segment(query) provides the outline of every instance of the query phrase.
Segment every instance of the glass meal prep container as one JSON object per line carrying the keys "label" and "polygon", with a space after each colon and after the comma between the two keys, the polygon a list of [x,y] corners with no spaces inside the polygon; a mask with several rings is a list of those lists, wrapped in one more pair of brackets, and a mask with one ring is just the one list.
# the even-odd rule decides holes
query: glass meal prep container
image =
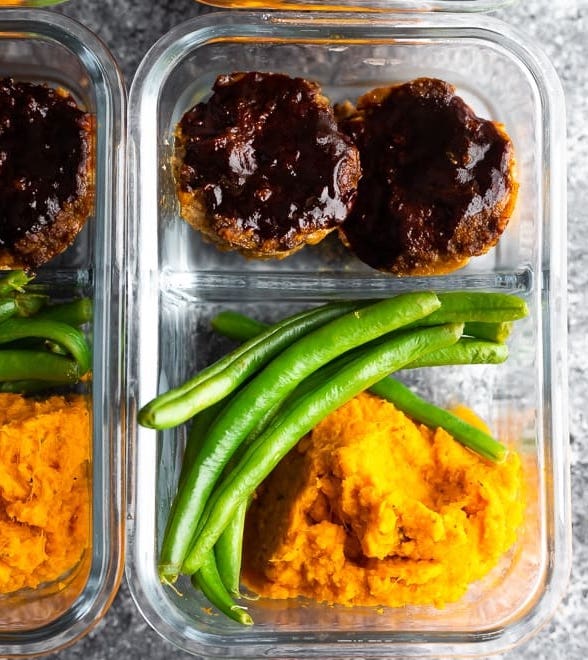
{"label": "glass meal prep container", "polygon": [[93,33],[67,17],[40,10],[2,9],[0,13],[0,75],[22,81],[44,83],[69,90],[81,107],[95,116],[95,210],[74,243],[65,252],[37,270],[34,285],[40,285],[56,300],[87,296],[93,299],[93,320],[88,328],[93,354],[91,393],[92,428],[90,482],[91,525],[89,545],[79,565],[55,582],[0,597],[0,657],[49,653],[75,641],[103,616],[115,594],[123,572],[123,521],[124,511],[122,423],[122,325],[125,254],[121,240],[123,233],[124,120],[125,94],[118,68],[108,50]]}
{"label": "glass meal prep container", "polygon": [[[131,88],[129,106],[129,249],[133,255],[129,283],[132,294],[128,310],[130,471],[127,576],[136,604],[153,628],[178,647],[203,657],[375,657],[496,653],[525,639],[546,621],[565,591],[570,565],[570,521],[568,488],[566,368],[564,107],[560,85],[548,60],[520,34],[495,18],[443,14],[361,15],[363,14],[227,13],[208,14],[177,26],[159,40],[141,63]],[[210,330],[209,320],[221,309],[236,309],[268,322],[320,302],[346,298],[370,298],[423,289],[515,292],[527,301],[531,316],[515,325],[508,361],[501,365],[420,370],[404,377],[441,406],[458,400],[474,408],[500,435],[514,440],[524,460],[528,497],[525,524],[515,547],[486,579],[472,585],[466,597],[442,610],[426,607],[391,609],[327,606],[310,602],[259,599],[246,604],[256,624],[246,628],[206,609],[208,604],[182,577],[176,590],[163,586],[157,576],[158,553],[166,518],[177,484],[187,426],[158,432],[136,425],[137,409],[221,355],[229,347]],[[277,71],[318,81],[331,101],[353,100],[369,89],[426,75],[450,81],[479,115],[503,122],[514,142],[521,186],[515,214],[496,248],[455,273],[434,277],[395,278],[372,270],[345,251],[334,236],[281,261],[250,261],[234,253],[218,251],[179,217],[171,166],[174,127],[185,111],[208,96],[216,75],[237,70]]]}
{"label": "glass meal prep container", "polygon": [[245,9],[305,10],[322,11],[353,11],[394,12],[481,12],[493,10],[516,2],[516,0],[198,0],[202,3],[222,8]]}
{"label": "glass meal prep container", "polygon": [[0,0],[0,7],[46,7],[54,5],[61,4],[69,0]]}

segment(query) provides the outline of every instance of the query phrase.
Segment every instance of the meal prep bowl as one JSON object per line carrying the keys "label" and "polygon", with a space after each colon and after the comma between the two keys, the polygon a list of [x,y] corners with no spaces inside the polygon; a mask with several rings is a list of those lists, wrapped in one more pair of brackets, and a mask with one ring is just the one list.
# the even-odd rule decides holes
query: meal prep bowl
{"label": "meal prep bowl", "polygon": [[95,180],[96,196],[94,212],[72,246],[61,255],[37,270],[34,284],[42,286],[55,300],[86,296],[93,298],[93,320],[89,329],[93,352],[93,374],[91,386],[92,410],[91,522],[90,545],[79,566],[54,583],[0,597],[0,656],[29,655],[51,652],[71,643],[98,621],[108,608],[120,581],[123,563],[123,522],[124,510],[122,424],[122,321],[125,256],[121,239],[123,235],[124,118],[125,94],[118,68],[107,49],[94,34],[71,19],[41,10],[0,10],[0,75],[67,88],[81,106],[96,116],[95,161]]}
{"label": "meal prep bowl", "polygon": [[[570,567],[570,526],[567,449],[566,342],[564,107],[560,85],[549,62],[526,38],[494,18],[436,13],[395,15],[259,13],[215,13],[178,25],[153,47],[140,66],[130,92],[129,133],[130,208],[128,250],[132,255],[129,284],[132,294],[128,309],[130,474],[127,561],[128,582],[139,609],[155,630],[180,648],[205,657],[375,657],[496,653],[523,640],[547,620],[564,592]],[[515,546],[488,577],[473,585],[464,599],[441,610],[430,607],[391,609],[332,607],[308,602],[259,600],[246,603],[255,622],[249,629],[211,612],[206,601],[182,579],[174,590],[161,584],[157,572],[158,553],[166,518],[177,484],[187,426],[158,433],[136,425],[136,411],[159,393],[180,383],[232,346],[210,330],[209,319],[221,309],[236,309],[268,322],[326,300],[390,296],[401,291],[428,290],[506,291],[525,297],[531,316],[517,324],[510,340],[510,358],[502,365],[418,370],[402,377],[441,406],[461,401],[476,410],[503,439],[514,443],[523,457],[528,501],[524,527]],[[498,246],[463,269],[444,276],[397,278],[373,271],[347,252],[334,236],[281,261],[256,261],[212,247],[179,217],[171,166],[174,126],[189,107],[207,97],[217,75],[237,70],[278,71],[319,81],[332,101],[352,100],[374,87],[428,75],[450,81],[478,114],[504,123],[517,152],[520,190],[516,211]]]}

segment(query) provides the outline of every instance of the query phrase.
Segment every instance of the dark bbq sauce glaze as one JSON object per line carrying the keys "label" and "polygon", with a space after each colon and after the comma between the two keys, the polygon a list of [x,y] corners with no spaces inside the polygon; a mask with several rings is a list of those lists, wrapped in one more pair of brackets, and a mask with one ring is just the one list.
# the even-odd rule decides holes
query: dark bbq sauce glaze
{"label": "dark bbq sauce glaze", "polygon": [[36,232],[53,222],[65,203],[71,201],[78,193],[78,171],[86,156],[86,147],[84,133],[80,127],[85,114],[77,107],[73,99],[43,85],[15,81],[7,78],[0,80],[0,247],[10,247],[26,234]]}
{"label": "dark bbq sauce glaze", "polygon": [[228,217],[238,231],[254,231],[261,240],[277,239],[289,248],[296,233],[337,226],[344,220],[354,199],[359,169],[356,149],[347,137],[338,131],[332,108],[320,97],[320,88],[315,83],[281,74],[250,72],[219,76],[213,87],[213,94],[207,102],[198,104],[184,115],[179,125],[185,151],[180,157],[179,186],[184,191],[203,189],[208,210],[221,224]]}
{"label": "dark bbq sauce glaze", "polygon": [[454,87],[442,81],[424,78],[384,90],[375,90],[360,99],[357,113],[341,120],[340,128],[353,138],[359,148],[363,174],[354,208],[342,229],[344,240],[359,258],[374,268],[400,274],[426,273],[453,269],[465,263],[469,257],[481,254],[497,242],[508,221],[517,188],[512,177],[512,148],[509,138],[495,123],[478,118],[462,99],[454,95]]}

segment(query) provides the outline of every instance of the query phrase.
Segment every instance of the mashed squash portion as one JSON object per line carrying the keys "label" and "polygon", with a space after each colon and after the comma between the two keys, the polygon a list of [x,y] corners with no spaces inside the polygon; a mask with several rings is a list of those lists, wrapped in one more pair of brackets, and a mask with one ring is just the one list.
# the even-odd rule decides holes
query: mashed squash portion
{"label": "mashed squash portion", "polygon": [[0,394],[0,593],[8,593],[56,580],[78,563],[89,541],[89,507],[90,415],[86,398],[82,396],[65,397],[53,396],[44,401],[38,401],[13,394]]}
{"label": "mashed squash portion", "polygon": [[[279,598],[303,596],[322,602],[350,605],[379,605],[397,607],[413,604],[432,604],[439,607],[462,598],[470,583],[486,575],[514,542],[523,517],[522,475],[520,457],[512,451],[503,464],[492,464],[462,446],[446,432],[415,424],[391,404],[365,392],[330,415],[296,446],[267,479],[249,510],[246,527],[243,576],[245,585],[264,597]],[[482,424],[470,411],[455,411],[472,423]]]}

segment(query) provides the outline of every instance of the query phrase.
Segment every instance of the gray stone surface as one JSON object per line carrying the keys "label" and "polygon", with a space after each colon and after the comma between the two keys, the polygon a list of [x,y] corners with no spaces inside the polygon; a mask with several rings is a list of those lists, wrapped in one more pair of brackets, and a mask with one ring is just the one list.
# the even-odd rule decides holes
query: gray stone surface
{"label": "gray stone surface", "polygon": [[[568,594],[558,609],[551,623],[525,644],[500,657],[507,659],[583,660],[588,654],[588,457],[586,450],[588,431],[588,282],[588,204],[586,198],[588,172],[588,0],[523,0],[516,5],[496,12],[506,21],[521,28],[541,43],[557,68],[566,92],[568,125],[569,239],[569,312],[570,428],[571,432],[574,564]],[[138,63],[150,45],[171,26],[204,10],[190,0],[73,0],[70,5],[59,10],[77,18],[99,34],[112,49],[129,82]],[[97,627],[74,646],[56,656],[63,660],[94,660],[113,659],[136,660],[191,657],[178,651],[148,627],[132,602],[124,583],[109,612]]]}

